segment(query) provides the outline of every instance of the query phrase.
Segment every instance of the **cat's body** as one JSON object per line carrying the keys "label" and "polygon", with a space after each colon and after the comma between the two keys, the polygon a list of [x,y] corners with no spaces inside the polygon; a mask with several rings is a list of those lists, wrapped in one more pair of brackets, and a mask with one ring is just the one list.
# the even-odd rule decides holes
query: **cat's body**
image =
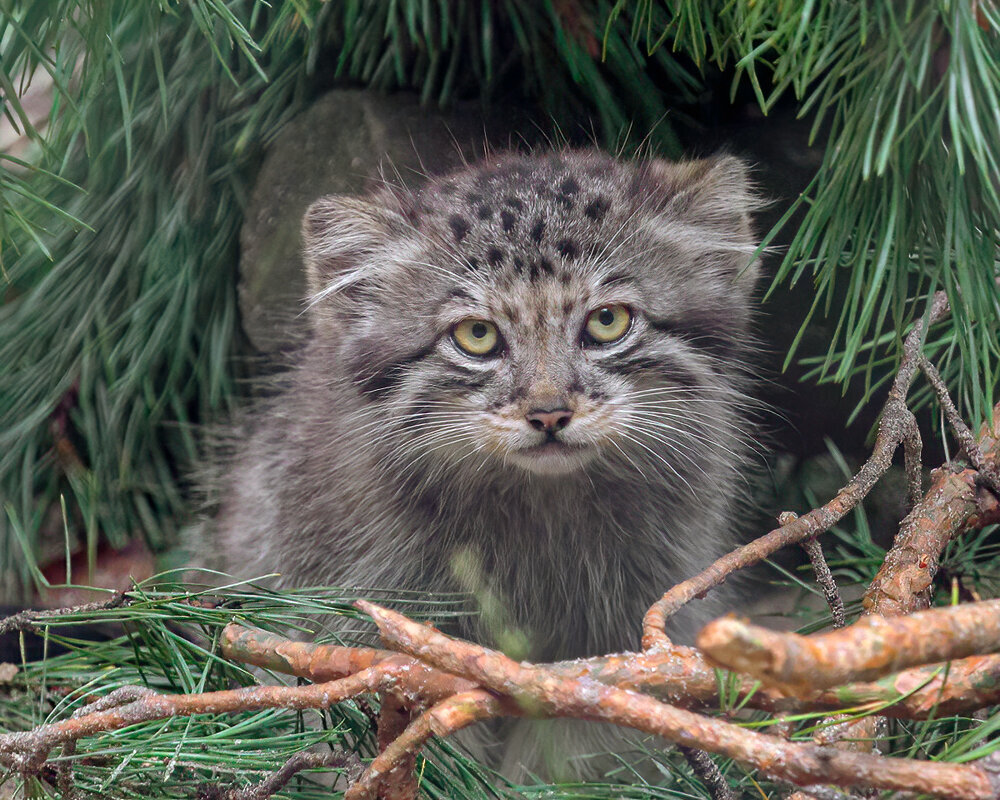
{"label": "cat's body", "polygon": [[[456,632],[493,645],[525,644],[521,657],[556,659],[636,647],[642,613],[667,587],[703,568],[732,545],[733,507],[743,465],[750,293],[757,274],[747,213],[754,203],[741,162],[731,158],[673,164],[657,161],[626,165],[593,151],[503,156],[434,181],[418,193],[385,190],[367,199],[325,198],[309,209],[304,228],[314,333],[285,389],[257,418],[256,431],[233,462],[226,499],[215,524],[226,571],[245,577],[279,571],[284,585],[345,585],[428,591],[473,590],[495,610]],[[676,623],[670,632],[688,636],[703,610]]]}

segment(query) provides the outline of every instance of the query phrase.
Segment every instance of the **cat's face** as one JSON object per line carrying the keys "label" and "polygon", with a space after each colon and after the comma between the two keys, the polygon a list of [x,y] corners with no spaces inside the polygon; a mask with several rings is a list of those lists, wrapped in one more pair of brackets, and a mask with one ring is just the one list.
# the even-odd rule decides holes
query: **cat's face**
{"label": "cat's face", "polygon": [[407,468],[448,464],[474,471],[498,464],[546,476],[574,472],[588,465],[680,478],[711,456],[713,419],[738,392],[749,316],[748,293],[756,276],[747,213],[752,202],[742,165],[730,158],[711,162],[623,164],[596,153],[565,153],[541,157],[507,156],[431,183],[420,194],[388,194],[367,202],[334,198],[317,202],[306,219],[307,259],[310,263],[316,336],[336,343],[341,366],[366,402],[363,423],[371,429],[373,445],[386,449],[386,464]]}

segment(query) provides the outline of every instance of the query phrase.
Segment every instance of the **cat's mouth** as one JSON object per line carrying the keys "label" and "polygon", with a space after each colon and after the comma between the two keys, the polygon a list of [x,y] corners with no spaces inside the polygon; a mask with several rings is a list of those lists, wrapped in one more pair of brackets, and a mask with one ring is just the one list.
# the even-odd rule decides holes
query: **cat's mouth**
{"label": "cat's mouth", "polygon": [[512,451],[509,455],[510,460],[520,467],[539,474],[561,474],[571,472],[580,468],[592,458],[595,452],[593,447],[587,445],[568,442],[551,434],[541,441]]}

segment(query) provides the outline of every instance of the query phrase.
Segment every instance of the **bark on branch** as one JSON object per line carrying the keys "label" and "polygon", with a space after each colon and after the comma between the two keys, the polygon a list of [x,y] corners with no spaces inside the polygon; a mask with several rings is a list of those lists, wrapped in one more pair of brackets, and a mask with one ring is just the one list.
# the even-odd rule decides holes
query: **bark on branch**
{"label": "bark on branch", "polygon": [[708,624],[698,636],[698,647],[719,665],[749,675],[798,695],[851,682],[873,680],[907,668],[1000,651],[1000,600],[991,600],[890,618],[874,615],[867,616],[854,624],[826,634],[809,636],[773,631],[732,618],[719,619]]}
{"label": "bark on branch", "polygon": [[517,663],[498,652],[452,638],[376,605],[359,600],[358,607],[373,617],[384,639],[398,649],[440,669],[476,683],[516,703],[522,712],[535,716],[566,716],[614,723],[657,735],[677,744],[721,754],[800,786],[822,783],[921,792],[950,798],[992,798],[1000,789],[987,772],[974,766],[882,757],[797,742],[747,730],[732,724],[662,703],[646,695],[584,679],[565,679],[543,666]]}
{"label": "bark on branch", "polygon": [[[956,764],[887,757],[750,731],[729,721],[696,713],[719,704],[718,662],[741,673],[733,676],[741,705],[779,715],[846,710],[912,719],[969,711],[1000,703],[1000,654],[1000,599],[924,612],[943,547],[961,531],[1000,521],[1000,500],[993,490],[1000,454],[1000,404],[974,441],[921,348],[926,329],[948,311],[942,294],[934,297],[925,319],[905,339],[903,360],[883,408],[873,455],[834,499],[717,561],[699,575],[672,588],[646,613],[642,651],[546,665],[516,663],[502,654],[452,638],[388,610],[362,602],[393,650],[315,645],[232,625],[222,631],[223,656],[312,680],[311,686],[262,686],[192,695],[163,695],[141,687],[119,688],[66,719],[23,732],[0,734],[0,767],[37,775],[55,748],[65,748],[55,776],[67,795],[73,794],[73,744],[84,737],[166,717],[279,708],[322,708],[349,698],[378,694],[384,699],[379,724],[380,753],[349,789],[345,799],[411,800],[418,793],[413,767],[417,754],[432,736],[447,736],[480,720],[505,716],[570,717],[608,722],[661,736],[686,749],[718,753],[815,794],[833,791],[823,786],[886,789],[976,800],[1000,796],[1000,777],[988,763]],[[867,618],[849,627],[811,637],[776,633],[731,619],[716,620],[702,632],[698,649],[671,645],[662,627],[678,607],[722,582],[731,572],[759,561],[785,545],[813,540],[859,504],[888,468],[901,443],[906,457],[910,512],[864,600]],[[920,369],[929,377],[973,466],[967,469],[948,465],[934,472],[928,492],[921,495],[919,435],[905,396]],[[253,788],[218,792],[212,796],[266,799],[299,770],[324,764],[351,766],[340,754],[300,754]],[[811,543],[811,558],[836,612],[836,588],[816,543]],[[0,630],[42,625],[58,611],[0,620]]]}
{"label": "bark on branch", "polygon": [[919,368],[923,340],[930,326],[944,317],[949,308],[945,292],[938,292],[932,300],[924,322],[915,326],[905,339],[902,363],[891,387],[881,415],[873,453],[853,478],[827,503],[720,558],[700,574],[673,587],[649,609],[643,622],[643,647],[647,648],[668,646],[670,642],[664,631],[666,620],[682,606],[720,584],[732,573],[758,563],[784,547],[813,538],[829,529],[860,503],[888,470],[894,453],[916,428],[916,422],[906,403],[906,396]]}

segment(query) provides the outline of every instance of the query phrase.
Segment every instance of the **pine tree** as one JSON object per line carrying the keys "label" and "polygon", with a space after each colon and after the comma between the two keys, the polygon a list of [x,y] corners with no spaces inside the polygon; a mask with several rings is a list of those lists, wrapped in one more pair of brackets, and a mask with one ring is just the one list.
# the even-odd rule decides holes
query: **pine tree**
{"label": "pine tree", "polygon": [[[514,94],[543,108],[557,126],[589,115],[605,145],[653,130],[652,149],[671,156],[681,151],[668,109],[692,104],[706,89],[707,73],[732,81],[732,97],[748,85],[763,112],[794,102],[826,153],[820,170],[763,243],[788,238],[772,289],[808,281],[814,297],[786,363],[803,358],[814,381],[864,386],[864,400],[880,397],[900,358],[902,337],[926,313],[932,293],[945,290],[953,313],[929,332],[927,349],[967,418],[978,423],[994,405],[1000,365],[1000,11],[991,0],[732,2],[681,0],[517,0],[453,2],[386,0],[161,3],[0,0],[0,109],[32,142],[23,159],[0,153],[0,570],[4,599],[17,600],[38,576],[34,560],[42,530],[61,517],[70,543],[123,545],[138,533],[158,552],[173,544],[189,510],[183,477],[200,458],[197,425],[224,417],[238,391],[240,352],[234,288],[238,230],[261,153],[285,121],[335,78],[383,90],[415,89],[427,104]],[[115,776],[96,761],[87,766],[95,792],[113,781],[123,796],[145,796],[154,756],[168,759],[158,793],[180,797],[203,770],[270,770],[307,740],[364,739],[365,715],[354,706],[327,718],[328,730],[305,729],[295,715],[251,714],[234,734],[217,721],[175,722],[155,736],[93,743],[93,754],[115,756]],[[227,614],[199,611],[167,590],[128,610],[138,633],[93,651],[77,650],[24,673],[26,682],[148,681],[180,691],[249,678],[178,635],[165,618],[218,627]],[[906,746],[959,757],[986,745],[963,721],[905,727]],[[429,793],[450,797],[487,795],[477,767],[458,759],[452,769],[428,764]],[[41,125],[19,101],[32,79],[46,73],[53,83],[52,108]],[[957,545],[951,558],[987,573],[996,548],[985,538]],[[835,330],[824,352],[802,352],[801,335],[823,317]],[[15,695],[0,703],[4,727],[23,727],[39,720]],[[260,618],[326,606],[311,594],[307,600],[274,596]],[[878,563],[860,529],[845,535],[844,563],[861,555]],[[240,750],[229,737],[259,739],[253,752]],[[592,796],[623,796],[620,789],[592,788]],[[299,787],[290,797],[320,796],[320,790]]]}

